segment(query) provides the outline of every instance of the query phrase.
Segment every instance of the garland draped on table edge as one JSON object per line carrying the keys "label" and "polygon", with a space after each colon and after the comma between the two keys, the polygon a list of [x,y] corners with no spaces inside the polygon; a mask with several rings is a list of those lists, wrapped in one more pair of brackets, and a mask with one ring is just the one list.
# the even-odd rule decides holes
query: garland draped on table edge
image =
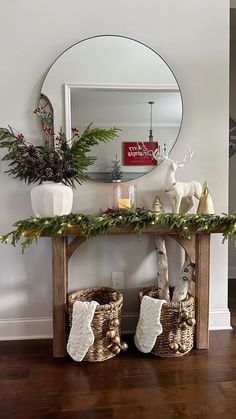
{"label": "garland draped on table edge", "polygon": [[22,252],[35,240],[40,236],[56,237],[70,234],[70,228],[74,226],[78,227],[81,235],[87,239],[106,234],[107,230],[116,227],[133,227],[134,231],[140,238],[143,230],[147,227],[151,225],[173,229],[183,238],[191,240],[191,227],[195,228],[197,232],[210,232],[216,228],[222,228],[223,242],[227,239],[233,240],[236,246],[236,213],[229,215],[225,214],[219,215],[184,214],[162,213],[153,212],[144,208],[137,209],[126,209],[116,210],[110,209],[97,215],[73,214],[66,215],[49,218],[43,218],[31,217],[24,220],[20,220],[13,224],[14,230],[4,235],[0,236],[0,242],[9,243],[15,246],[17,242],[23,238],[22,244]]}

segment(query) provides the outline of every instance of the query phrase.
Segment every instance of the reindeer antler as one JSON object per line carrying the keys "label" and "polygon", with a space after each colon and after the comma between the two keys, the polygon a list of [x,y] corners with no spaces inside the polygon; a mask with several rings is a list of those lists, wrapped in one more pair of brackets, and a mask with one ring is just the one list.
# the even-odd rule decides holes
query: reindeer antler
{"label": "reindeer antler", "polygon": [[159,149],[158,147],[153,153],[152,151],[153,158],[157,160],[158,158],[162,158],[164,161],[165,162],[173,162],[173,160],[168,157],[168,155],[169,153],[162,152],[164,153],[162,153],[157,155],[157,153]]}
{"label": "reindeer antler", "polygon": [[189,145],[187,147],[188,149],[189,157],[187,162],[190,162],[195,152],[195,150],[191,151],[191,149]]}
{"label": "reindeer antler", "polygon": [[[157,161],[157,160],[159,156],[157,156],[158,149],[157,147],[154,151],[149,149],[148,149],[144,143],[145,142],[140,143],[142,144],[141,146],[143,150],[147,150],[150,154],[151,152],[152,157]],[[139,142],[136,143],[139,145]]]}
{"label": "reindeer antler", "polygon": [[195,151],[191,151],[189,144],[187,147],[188,149],[188,156],[187,158],[185,154],[184,159],[183,161],[177,161],[176,163],[178,167],[184,167],[185,165],[186,164],[190,162],[193,156]]}

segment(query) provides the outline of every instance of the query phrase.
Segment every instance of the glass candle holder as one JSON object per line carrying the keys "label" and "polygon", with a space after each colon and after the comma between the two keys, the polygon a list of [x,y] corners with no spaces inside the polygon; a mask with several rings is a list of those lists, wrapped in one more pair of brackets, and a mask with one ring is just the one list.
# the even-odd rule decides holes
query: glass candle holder
{"label": "glass candle holder", "polygon": [[136,185],[132,184],[126,184],[118,183],[113,185],[113,207],[116,209],[129,209],[136,208]]}

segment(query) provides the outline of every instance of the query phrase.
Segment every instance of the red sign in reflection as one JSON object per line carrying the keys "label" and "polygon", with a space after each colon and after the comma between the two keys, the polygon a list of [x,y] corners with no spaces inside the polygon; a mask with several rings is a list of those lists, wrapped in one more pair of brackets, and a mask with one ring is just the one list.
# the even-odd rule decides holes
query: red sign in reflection
{"label": "red sign in reflection", "polygon": [[123,164],[126,165],[140,165],[145,166],[150,165],[154,166],[157,165],[157,162],[153,155],[157,155],[158,146],[158,142],[124,142],[123,145]]}

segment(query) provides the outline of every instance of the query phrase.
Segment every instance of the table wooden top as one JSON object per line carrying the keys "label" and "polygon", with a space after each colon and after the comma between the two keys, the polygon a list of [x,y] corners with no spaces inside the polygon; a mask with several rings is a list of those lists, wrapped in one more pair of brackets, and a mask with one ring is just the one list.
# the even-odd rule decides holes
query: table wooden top
{"label": "table wooden top", "polygon": [[[141,234],[155,234],[182,235],[177,229],[173,229],[166,227],[158,226],[154,225],[150,225],[143,229]],[[104,234],[98,234],[98,236],[107,235],[120,235],[133,234],[137,234],[134,226],[130,225],[125,227],[116,227],[108,229]],[[197,229],[194,225],[190,227],[188,227],[190,234],[200,234],[223,233],[225,230],[225,226],[221,226],[203,231],[197,231]],[[79,226],[74,225],[69,227],[65,233],[60,236],[79,236],[84,237]],[[47,237],[47,235],[42,234],[42,237]]]}

